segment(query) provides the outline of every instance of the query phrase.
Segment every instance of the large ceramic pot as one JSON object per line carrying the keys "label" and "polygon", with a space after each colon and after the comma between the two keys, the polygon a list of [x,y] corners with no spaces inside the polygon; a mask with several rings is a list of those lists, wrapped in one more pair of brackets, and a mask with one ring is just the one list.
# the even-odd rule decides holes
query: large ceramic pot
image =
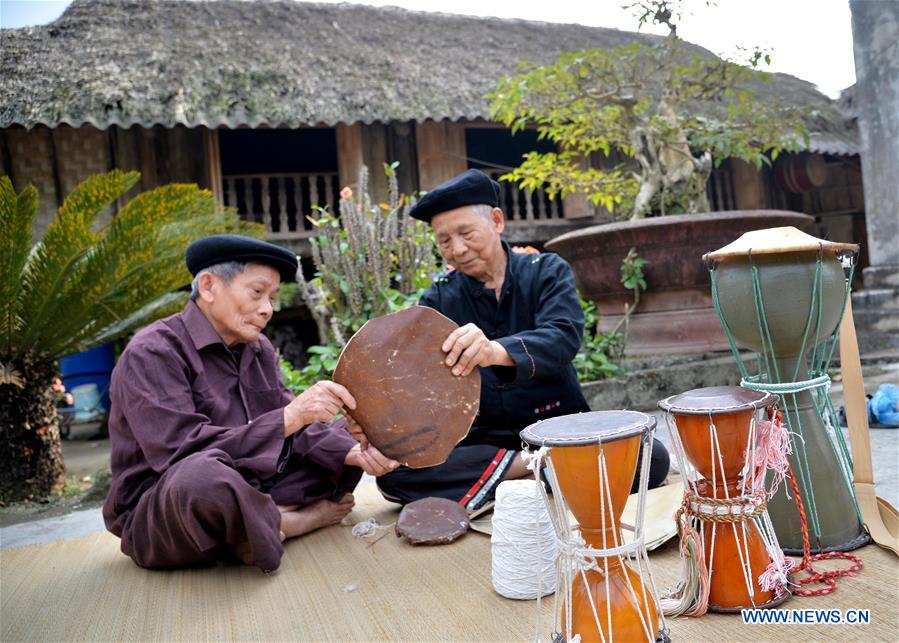
{"label": "large ceramic pot", "polygon": [[649,263],[643,267],[648,287],[642,294],[639,306],[629,321],[627,353],[633,355],[689,354],[728,349],[728,344],[711,301],[709,275],[701,257],[704,253],[727,244],[745,232],[772,227],[793,226],[802,229],[814,222],[813,217],[795,212],[772,210],[751,210],[668,216],[598,225],[565,234],[548,241],[545,248],[559,254],[571,264],[578,289],[583,297],[596,303],[602,315],[601,330],[608,331],[615,327],[633,296],[620,282],[620,265],[630,249],[634,248]]}

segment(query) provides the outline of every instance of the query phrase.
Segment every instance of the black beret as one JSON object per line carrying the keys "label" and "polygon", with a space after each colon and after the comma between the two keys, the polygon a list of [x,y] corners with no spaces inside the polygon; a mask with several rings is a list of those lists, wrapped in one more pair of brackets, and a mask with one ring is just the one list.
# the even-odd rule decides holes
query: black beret
{"label": "black beret", "polygon": [[410,211],[410,216],[429,223],[433,217],[444,212],[468,205],[488,205],[492,207],[499,207],[500,185],[483,172],[475,169],[470,169],[433,189],[425,194]]}
{"label": "black beret", "polygon": [[252,262],[270,266],[279,272],[282,282],[291,282],[296,280],[298,261],[294,253],[282,247],[250,237],[228,234],[223,234],[206,237],[193,242],[188,246],[185,256],[185,262],[192,275],[196,276],[201,270],[220,263],[232,261],[245,263]]}

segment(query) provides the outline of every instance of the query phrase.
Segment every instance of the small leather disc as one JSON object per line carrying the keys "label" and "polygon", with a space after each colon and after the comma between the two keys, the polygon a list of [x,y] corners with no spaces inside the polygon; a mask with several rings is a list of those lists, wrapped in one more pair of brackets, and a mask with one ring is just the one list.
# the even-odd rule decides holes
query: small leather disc
{"label": "small leather disc", "polygon": [[400,513],[395,527],[397,535],[403,538],[413,545],[439,545],[451,543],[466,533],[469,527],[469,520],[467,512],[459,503],[445,498],[429,497],[407,504]]}
{"label": "small leather disc", "polygon": [[352,337],[343,350],[332,380],[345,386],[357,401],[357,408],[349,413],[363,429],[371,444],[385,455],[412,468],[421,468],[443,463],[453,449],[467,434],[478,411],[480,395],[480,376],[476,368],[466,377],[455,377],[444,363],[445,355],[441,349],[443,342],[458,325],[429,307],[414,306],[402,311],[370,320]]}

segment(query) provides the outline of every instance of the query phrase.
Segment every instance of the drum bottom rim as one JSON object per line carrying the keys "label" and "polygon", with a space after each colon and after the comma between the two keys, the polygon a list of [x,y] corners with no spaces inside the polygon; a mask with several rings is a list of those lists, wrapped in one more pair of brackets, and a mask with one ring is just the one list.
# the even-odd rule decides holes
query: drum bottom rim
{"label": "drum bottom rim", "polygon": [[[874,542],[872,538],[868,532],[863,530],[861,534],[855,538],[845,543],[828,547],[810,547],[810,554],[813,555],[822,553],[841,552],[848,552],[858,549]],[[785,547],[781,549],[786,555],[803,557],[804,553],[803,548],[789,548]]]}
{"label": "drum bottom rim", "polygon": [[[671,643],[671,639],[669,634],[666,629],[660,628],[658,631],[655,643]],[[552,643],[564,643],[567,642],[562,633],[558,633],[552,640]]]}
{"label": "drum bottom rim", "polygon": [[[708,604],[708,612],[729,614],[736,613],[740,613],[744,609],[768,609],[779,606],[791,597],[792,593],[788,588],[782,594],[762,604],[754,605],[749,605],[734,607],[722,607]],[[788,582],[792,583],[794,578],[792,574],[787,574]]]}

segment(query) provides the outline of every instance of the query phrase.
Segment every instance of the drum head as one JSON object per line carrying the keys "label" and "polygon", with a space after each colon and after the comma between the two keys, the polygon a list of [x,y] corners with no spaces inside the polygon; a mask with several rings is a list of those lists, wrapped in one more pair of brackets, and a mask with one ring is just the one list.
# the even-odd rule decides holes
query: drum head
{"label": "drum head", "polygon": [[733,242],[719,249],[703,255],[703,260],[708,261],[712,260],[719,261],[727,258],[752,255],[773,254],[793,252],[816,251],[820,250],[832,253],[840,253],[844,252],[857,253],[859,249],[859,244],[835,242],[817,238],[803,232],[792,226],[771,228],[747,232]]}
{"label": "drum head", "polygon": [[594,411],[556,417],[541,421],[531,425],[520,432],[521,439],[533,446],[575,446],[610,442],[635,436],[655,427],[656,419],[641,412],[627,411]]}
{"label": "drum head", "polygon": [[758,391],[737,386],[727,387],[708,387],[691,390],[665,399],[658,402],[658,406],[667,412],[691,415],[706,415],[710,413],[719,413],[738,412],[753,409],[767,408],[776,402],[778,397],[771,393]]}
{"label": "drum head", "polygon": [[438,545],[451,543],[466,533],[469,527],[469,519],[467,511],[457,502],[445,498],[429,497],[405,505],[398,518],[395,529],[398,536],[403,538],[413,545]]}
{"label": "drum head", "polygon": [[368,321],[348,342],[341,355],[332,380],[345,386],[357,401],[357,408],[349,413],[363,429],[371,444],[387,456],[413,468],[433,466],[444,462],[454,447],[466,436],[479,408],[480,376],[477,368],[467,377],[455,377],[444,363],[445,356],[441,347],[447,336],[459,326],[432,308],[416,306]]}

